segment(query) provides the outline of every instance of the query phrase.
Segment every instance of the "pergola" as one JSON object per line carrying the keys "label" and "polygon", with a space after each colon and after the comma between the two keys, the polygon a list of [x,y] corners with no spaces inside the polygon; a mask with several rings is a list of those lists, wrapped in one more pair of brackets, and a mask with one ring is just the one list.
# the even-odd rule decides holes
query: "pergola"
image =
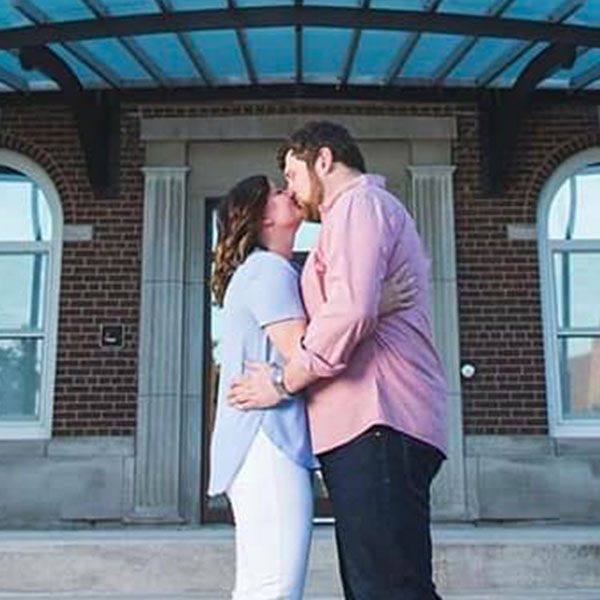
{"label": "pergola", "polygon": [[118,137],[119,103],[296,98],[402,100],[467,99],[481,103],[487,122],[486,141],[490,165],[489,190],[500,192],[519,127],[535,93],[561,98],[600,98],[600,47],[600,0],[273,0],[0,0],[0,103],[30,102],[35,98],[68,103],[73,109],[86,158],[90,181],[97,196],[110,196],[118,179],[109,157]]}

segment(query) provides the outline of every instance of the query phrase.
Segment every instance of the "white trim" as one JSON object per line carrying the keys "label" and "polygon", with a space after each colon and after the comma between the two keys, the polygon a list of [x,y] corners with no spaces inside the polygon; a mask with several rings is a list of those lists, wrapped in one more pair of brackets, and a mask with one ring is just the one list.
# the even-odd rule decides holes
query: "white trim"
{"label": "white trim", "polygon": [[9,339],[20,338],[44,338],[46,333],[42,330],[33,330],[25,332],[18,330],[2,329],[4,330],[0,330],[0,339],[4,339],[9,338]]}
{"label": "white trim", "polygon": [[413,177],[413,179],[420,179],[424,178],[431,179],[431,178],[438,179],[446,179],[452,176],[456,169],[456,165],[408,165],[407,168]]}
{"label": "white trim", "polygon": [[154,177],[158,178],[158,177],[162,178],[173,177],[185,180],[185,175],[190,171],[190,167],[186,166],[174,166],[160,167],[146,166],[141,168],[142,173],[143,172],[147,179]]}
{"label": "white trim", "polygon": [[598,328],[593,328],[575,327],[571,328],[559,327],[558,330],[558,336],[567,337],[599,337],[600,335]]}
{"label": "white trim", "polygon": [[507,224],[506,229],[507,239],[513,241],[537,241],[537,230],[535,225],[531,224]]}
{"label": "white trim", "polygon": [[185,141],[270,140],[281,141],[309,121],[332,120],[343,125],[349,129],[355,139],[360,141],[373,140],[415,139],[422,140],[451,140],[457,138],[457,119],[453,117],[350,115],[309,114],[300,113],[285,115],[243,115],[216,117],[188,117],[142,118],[140,124],[140,137],[143,142]]}
{"label": "white trim", "polygon": [[93,240],[94,229],[94,225],[78,224],[65,224],[63,232],[63,242],[85,242]]}
{"label": "white trim", "polygon": [[16,253],[26,253],[30,252],[33,253],[48,252],[52,250],[51,242],[45,241],[21,242],[23,241],[7,242],[0,241],[0,250],[3,254]]}
{"label": "white trim", "polygon": [[[560,391],[560,378],[557,346],[559,334],[558,328],[556,299],[554,291],[553,259],[552,255],[557,249],[567,249],[567,243],[561,240],[549,240],[548,235],[548,217],[550,208],[556,194],[566,180],[590,164],[598,163],[600,159],[600,148],[596,147],[577,153],[560,165],[543,186],[537,212],[538,247],[542,312],[549,432],[552,437],[600,437],[600,419],[592,422],[568,420],[563,419]],[[568,243],[568,249],[575,251],[583,251],[598,250],[598,242],[593,240],[577,240]]]}
{"label": "white trim", "polygon": [[580,240],[549,240],[548,243],[552,251],[564,251],[584,253],[587,252],[592,252],[597,253],[600,249],[600,241],[592,239],[584,239]]}
{"label": "white trim", "polygon": [[[45,340],[43,351],[39,419],[33,422],[22,421],[16,422],[0,421],[0,439],[47,439],[51,438],[55,377],[58,317],[62,248],[63,232],[63,214],[58,191],[47,173],[36,163],[24,155],[5,149],[0,149],[0,164],[8,166],[26,175],[40,187],[48,204],[52,221],[52,238],[50,242],[37,242],[26,245],[28,250],[48,251],[48,268],[46,280],[45,307],[44,306]],[[24,250],[25,244],[8,242],[0,244],[0,251],[13,252]]]}

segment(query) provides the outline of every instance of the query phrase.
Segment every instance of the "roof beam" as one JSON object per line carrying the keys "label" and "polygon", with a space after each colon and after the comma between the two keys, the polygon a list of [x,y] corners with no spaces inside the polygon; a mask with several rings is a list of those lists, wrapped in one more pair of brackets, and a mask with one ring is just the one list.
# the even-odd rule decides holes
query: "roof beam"
{"label": "roof beam", "polygon": [[[177,32],[176,35],[179,42],[184,49],[188,57],[199,75],[207,85],[213,85],[214,79],[207,64],[202,56],[194,46],[188,33],[184,32]],[[155,0],[155,2],[163,14],[167,15],[174,10],[170,0]]]}
{"label": "roof beam", "polygon": [[346,8],[311,6],[264,7],[228,9],[177,11],[167,15],[161,13],[120,16],[5,29],[0,32],[0,49],[19,48],[27,45],[157,33],[225,29],[294,26],[319,26],[355,29],[360,28],[378,30],[396,30],[491,37],[553,43],[568,43],[591,48],[600,48],[600,28],[588,26],[552,23],[542,21],[445,13],[432,14],[420,11],[372,9],[365,11],[359,8]]}
{"label": "roof beam", "polygon": [[[295,39],[296,67],[296,74],[295,76],[296,84],[300,84],[303,82],[304,74],[303,51],[304,47],[303,28],[299,25],[295,25]],[[299,9],[303,4],[303,0],[294,0],[294,6]]]}
{"label": "roof beam", "polygon": [[[235,29],[239,47],[243,57],[249,80],[251,84],[256,84],[258,80],[248,45],[245,31],[239,26],[235,28]],[[238,9],[237,9],[235,0],[227,0],[227,5],[229,10],[235,13]]]}
{"label": "roof beam", "polygon": [[[168,79],[156,64],[138,44],[135,40],[128,37],[120,37],[119,35],[118,40],[125,50],[131,54],[131,55],[153,80],[159,85],[165,87],[169,84]],[[101,0],[80,0],[96,17],[96,21],[106,21],[116,17],[111,17],[109,11],[104,5]]]}
{"label": "roof beam", "polygon": [[[78,59],[103,80],[108,84],[114,88],[118,88],[121,84],[119,77],[104,63],[100,61],[80,43],[74,42],[67,42],[62,44]],[[14,0],[13,4],[15,9],[35,24],[40,25],[52,22],[47,14],[30,0]]]}
{"label": "roof beam", "polygon": [[[538,41],[551,41],[549,40],[536,40],[534,41],[517,43],[511,48],[488,66],[476,79],[476,85],[483,87],[487,86],[503,72],[518,60],[535,45]],[[585,4],[585,0],[566,0],[550,14],[546,23],[556,25],[565,21],[576,12]]]}
{"label": "roof beam", "polygon": [[[398,51],[394,59],[386,77],[386,84],[391,85],[396,78],[397,78],[404,67],[417,44],[420,37],[420,32],[413,32],[408,37],[406,41]],[[424,8],[425,12],[431,14],[435,12],[441,3],[442,0],[428,0]]]}
{"label": "roof beam", "polygon": [[[330,100],[334,102],[348,100],[373,101],[386,101],[391,103],[416,102],[446,103],[451,102],[476,102],[497,94],[502,94],[503,90],[483,90],[478,88],[452,86],[441,89],[429,87],[383,87],[378,84],[359,86],[341,86],[337,84],[303,84],[299,86],[291,82],[264,86],[232,85],[201,86],[197,87],[178,85],[171,88],[145,87],[124,88],[113,93],[125,104],[129,103],[144,104],[171,103],[175,105],[179,103],[241,101],[252,103],[268,100]],[[575,91],[564,88],[537,88],[532,94],[531,100],[537,103],[577,102],[595,106],[600,105],[600,91],[591,89],[583,89]],[[12,93],[7,92],[0,96],[3,106],[31,106],[64,105],[64,93],[53,90],[38,90],[33,94]]]}
{"label": "roof beam", "polygon": [[28,90],[28,83],[26,79],[15,74],[1,67],[0,68],[0,82],[11,88],[16,91],[20,91],[23,92]]}
{"label": "roof beam", "polygon": [[[347,83],[351,73],[355,58],[361,38],[362,30],[358,28],[354,29],[347,53],[345,61],[342,69],[341,82],[344,86]],[[361,5],[362,10],[368,10],[372,0],[362,0]]]}
{"label": "roof beam", "polygon": [[570,88],[575,90],[579,90],[585,88],[592,83],[600,79],[600,65],[595,65],[577,76],[572,78],[570,81]]}
{"label": "roof beam", "polygon": [[[432,79],[433,85],[440,85],[454,69],[466,56],[478,41],[478,37],[466,37],[454,50],[442,64],[438,68],[434,73]],[[497,0],[486,12],[486,16],[497,17],[502,15],[516,0]]]}
{"label": "roof beam", "polygon": [[81,83],[75,74],[66,62],[50,49],[44,46],[29,46],[21,49],[19,55],[21,66],[26,70],[38,70],[43,73],[58,84],[59,87],[70,99],[82,93],[84,89]]}

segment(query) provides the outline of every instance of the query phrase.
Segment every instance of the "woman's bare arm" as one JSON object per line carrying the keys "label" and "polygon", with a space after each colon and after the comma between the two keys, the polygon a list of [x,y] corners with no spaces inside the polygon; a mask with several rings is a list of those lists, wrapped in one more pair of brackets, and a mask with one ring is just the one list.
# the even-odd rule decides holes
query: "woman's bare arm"
{"label": "woman's bare arm", "polygon": [[298,347],[306,329],[306,319],[290,319],[265,326],[265,330],[269,338],[286,362],[290,360],[291,356]]}

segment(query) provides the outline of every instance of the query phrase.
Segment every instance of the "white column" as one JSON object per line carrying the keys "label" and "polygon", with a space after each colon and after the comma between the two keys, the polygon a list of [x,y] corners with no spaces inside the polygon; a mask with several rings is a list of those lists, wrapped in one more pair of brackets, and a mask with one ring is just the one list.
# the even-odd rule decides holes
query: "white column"
{"label": "white column", "polygon": [[186,175],[188,167],[152,167],[143,169],[145,180],[141,293],[141,311],[139,340],[138,395],[133,520],[180,521],[179,500],[180,445],[182,400],[183,334],[186,197]]}
{"label": "white column", "polygon": [[454,166],[443,165],[439,166],[408,166],[411,176],[411,195],[408,206],[417,224],[422,240],[432,259],[431,292],[435,340],[444,364],[448,383],[448,413],[449,455],[441,473],[434,484],[433,497],[434,516],[442,518],[458,518],[465,515],[466,510],[460,370],[459,326],[458,316],[455,235],[453,195],[453,179]]}

